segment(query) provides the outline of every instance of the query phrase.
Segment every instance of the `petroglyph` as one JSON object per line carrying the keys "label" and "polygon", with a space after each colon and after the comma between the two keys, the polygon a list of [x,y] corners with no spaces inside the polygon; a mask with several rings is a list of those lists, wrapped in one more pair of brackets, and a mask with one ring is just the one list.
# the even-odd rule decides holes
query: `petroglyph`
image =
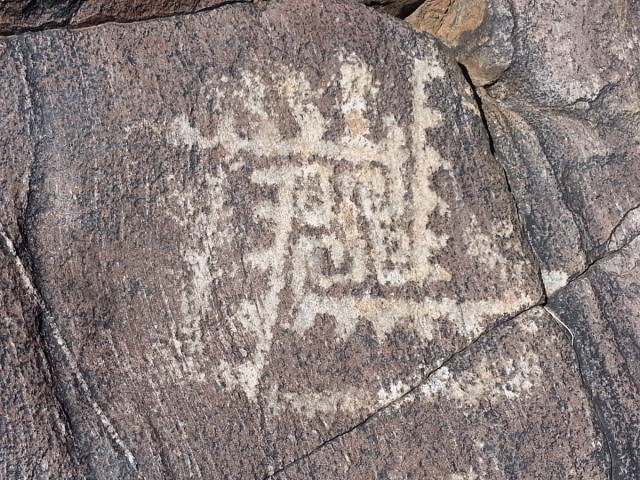
{"label": "petroglyph", "polygon": [[[409,286],[418,291],[430,284],[450,282],[452,274],[434,258],[452,240],[448,234],[437,232],[429,226],[434,217],[449,217],[451,206],[435,192],[432,177],[438,172],[450,172],[451,166],[429,142],[429,133],[443,124],[442,112],[433,107],[426,88],[445,73],[434,61],[415,59],[411,81],[413,100],[409,129],[392,115],[384,115],[382,140],[372,141],[372,119],[378,117],[377,100],[381,88],[368,65],[352,54],[342,56],[341,68],[325,88],[315,89],[305,75],[284,65],[263,75],[244,71],[241,81],[230,90],[225,78],[210,82],[203,94],[218,122],[204,134],[197,125],[198,119],[179,114],[168,127],[167,140],[177,148],[214,152],[219,165],[217,177],[206,179],[212,208],[191,220],[193,244],[184,250],[184,259],[192,274],[192,284],[185,287],[183,310],[184,326],[174,326],[184,340],[155,345],[166,365],[168,355],[187,366],[176,366],[174,378],[202,380],[211,373],[228,388],[241,387],[249,399],[256,399],[263,369],[268,361],[276,329],[287,330],[303,338],[322,316],[334,319],[336,341],[346,341],[361,320],[370,322],[380,342],[393,330],[402,327],[427,342],[433,339],[434,322],[447,322],[459,334],[471,339],[482,330],[484,316],[498,315],[531,301],[519,291],[506,291],[501,297],[461,303],[451,298],[403,298],[399,295],[380,296],[371,290],[371,285],[395,289]],[[238,173],[245,173],[253,190],[265,193],[258,196],[243,222],[263,228],[265,244],[257,248],[243,248],[240,268],[249,287],[245,297],[228,306],[228,325],[253,339],[251,351],[241,363],[221,358],[215,373],[198,364],[202,345],[208,341],[197,318],[213,313],[212,292],[225,278],[225,273],[215,267],[222,243],[245,234],[223,199],[224,182]],[[484,256],[486,264],[498,271],[512,263],[497,252],[486,235],[469,247],[468,256]],[[315,101],[334,87],[343,128],[341,134],[329,134],[334,121],[325,117]],[[298,129],[295,135],[283,133],[266,100],[273,104],[275,96],[285,104]],[[225,108],[225,96],[241,100],[244,117],[254,121],[243,124]],[[289,394],[287,403],[321,411],[336,403],[323,398],[316,407]],[[189,212],[189,197],[203,193],[177,191]],[[513,232],[501,225],[498,234],[507,237]],[[354,402],[341,401],[343,408]]]}

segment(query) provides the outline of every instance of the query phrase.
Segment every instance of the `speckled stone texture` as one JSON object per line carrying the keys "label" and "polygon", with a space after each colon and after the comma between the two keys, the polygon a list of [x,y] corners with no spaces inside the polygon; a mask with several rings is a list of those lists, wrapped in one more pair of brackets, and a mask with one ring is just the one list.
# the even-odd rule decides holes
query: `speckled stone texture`
{"label": "speckled stone texture", "polygon": [[438,36],[465,66],[479,96],[497,158],[504,165],[527,237],[538,259],[551,310],[571,329],[585,384],[593,396],[600,423],[606,434],[611,464],[611,479],[640,478],[639,391],[640,340],[638,256],[638,235],[640,231],[640,95],[638,50],[640,46],[640,6],[638,2],[622,0],[603,2],[584,0],[565,2],[505,0],[461,0],[442,14],[441,2],[428,1],[408,19],[415,26]]}
{"label": "speckled stone texture", "polygon": [[129,22],[151,18],[168,16],[195,12],[216,7],[228,3],[237,3],[248,2],[252,0],[89,0],[1,0],[0,5],[0,35],[9,35],[32,30],[44,30],[52,28],[89,26],[109,22]]}
{"label": "speckled stone texture", "polygon": [[[259,478],[279,468],[370,415],[396,395],[412,388],[427,374],[491,326],[536,304],[543,295],[534,263],[522,238],[502,171],[490,155],[488,141],[473,97],[456,65],[433,40],[364,7],[339,3],[271,2],[266,6],[233,6],[183,18],[72,31],[26,34],[4,42],[2,58],[23,101],[2,104],[12,114],[5,134],[10,140],[27,130],[34,144],[16,151],[7,166],[20,186],[3,212],[4,242],[13,241],[39,299],[41,330],[50,359],[58,399],[66,411],[73,436],[74,458],[91,478],[117,478],[200,475],[210,478]],[[385,38],[383,50],[369,39]]]}
{"label": "speckled stone texture", "polygon": [[277,480],[326,479],[344,478],[361,479],[381,478],[386,479],[536,479],[543,478],[606,479],[608,473],[605,442],[595,425],[592,408],[583,390],[570,344],[559,325],[541,308],[537,308],[493,329],[430,376],[414,390],[343,435],[323,445],[305,458],[274,476]]}
{"label": "speckled stone texture", "polygon": [[[638,50],[640,46],[639,25],[640,14],[637,2],[622,0],[605,3],[587,0],[561,3],[542,1],[533,3],[523,0],[463,0],[448,10],[439,29],[431,28],[432,24],[415,17],[432,2],[427,2],[410,19],[413,24],[439,35],[465,65],[481,99],[497,158],[505,167],[528,238],[542,267],[543,278],[549,294],[563,286],[606,252],[610,235],[625,214],[640,205],[640,94]],[[469,11],[486,13],[470,17]]]}

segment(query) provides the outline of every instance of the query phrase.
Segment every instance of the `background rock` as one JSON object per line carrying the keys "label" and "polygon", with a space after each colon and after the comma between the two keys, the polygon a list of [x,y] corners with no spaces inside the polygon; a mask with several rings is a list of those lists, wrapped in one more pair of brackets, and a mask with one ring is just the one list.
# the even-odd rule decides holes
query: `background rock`
{"label": "background rock", "polygon": [[74,442],[68,419],[53,391],[51,364],[41,340],[40,323],[37,307],[30,299],[29,282],[25,284],[24,269],[17,259],[15,248],[4,232],[0,230],[0,439],[0,478],[7,479],[29,478],[48,479],[78,479],[82,471],[73,459]]}
{"label": "background rock", "polygon": [[8,35],[31,29],[42,28],[48,26],[56,26],[65,25],[69,21],[78,5],[78,1],[70,0],[65,1],[49,0],[34,1],[30,0],[4,0],[0,5],[0,35]]}
{"label": "background rock", "polygon": [[640,129],[640,105],[638,77],[638,2],[617,1],[604,4],[588,0],[557,5],[553,2],[529,2],[517,0],[463,0],[455,2],[425,2],[409,19],[410,23],[439,37],[465,66],[481,97],[496,156],[505,167],[528,238],[543,268],[543,277],[550,294],[604,254],[611,232],[628,211],[640,205]]}
{"label": "background rock", "polygon": [[127,22],[145,19],[169,16],[187,13],[191,13],[213,8],[229,3],[244,3],[252,0],[127,0],[84,0],[71,18],[69,24],[73,26],[96,25],[109,21]]}
{"label": "background rock", "polygon": [[514,53],[514,47],[511,41],[511,37],[514,27],[514,20],[508,0],[425,0],[406,20],[417,29],[434,35],[450,48],[460,63],[464,65],[474,83],[479,86],[488,84],[496,80],[512,64]]}
{"label": "background rock", "polygon": [[636,236],[633,240],[598,261],[585,273],[550,299],[549,307],[570,328],[573,333],[583,376],[600,414],[600,423],[606,434],[612,459],[611,479],[640,478],[640,436],[637,428],[640,422],[640,237]]}
{"label": "background rock", "polygon": [[250,2],[251,0],[192,0],[38,0],[4,0],[0,5],[0,35],[10,35],[27,30],[43,30],[51,28],[70,26],[76,27],[98,24],[111,21],[122,22],[127,22],[186,13],[191,13],[230,3]]}
{"label": "background rock", "polygon": [[[59,27],[77,27],[98,25],[107,22],[129,22],[201,11],[232,3],[261,3],[269,0],[100,0],[4,0],[0,7],[0,35],[10,35],[24,31],[43,30]],[[342,0],[345,4],[358,2],[385,13],[403,18],[410,14],[421,4],[422,0]]]}

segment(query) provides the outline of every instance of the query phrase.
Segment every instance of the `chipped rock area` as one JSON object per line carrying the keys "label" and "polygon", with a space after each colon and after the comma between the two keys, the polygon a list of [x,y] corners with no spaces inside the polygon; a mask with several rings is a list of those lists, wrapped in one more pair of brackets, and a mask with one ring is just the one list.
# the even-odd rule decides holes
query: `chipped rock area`
{"label": "chipped rock area", "polygon": [[[637,59],[637,5],[616,1],[594,13],[586,0],[564,6],[503,0],[209,2],[16,2],[0,7],[0,56],[0,384],[0,478],[385,478],[481,479],[488,478],[639,478],[638,305],[638,200]],[[603,50],[583,47],[597,38]],[[408,18],[409,25],[378,11]]]}

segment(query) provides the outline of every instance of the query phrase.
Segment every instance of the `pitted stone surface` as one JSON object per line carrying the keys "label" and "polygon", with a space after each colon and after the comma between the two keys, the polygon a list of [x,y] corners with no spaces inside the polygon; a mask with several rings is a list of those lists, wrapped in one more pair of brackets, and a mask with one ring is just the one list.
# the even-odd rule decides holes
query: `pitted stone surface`
{"label": "pitted stone surface", "polygon": [[[186,17],[65,32],[41,32],[1,41],[0,63],[10,66],[30,102],[22,109],[8,101],[1,106],[17,119],[8,124],[7,139],[28,125],[35,143],[11,164],[31,165],[20,181],[23,202],[7,208],[20,222],[11,232],[46,311],[41,318],[62,400],[75,435],[76,454],[92,478],[175,477],[260,478],[355,424],[419,382],[429,372],[492,325],[537,303],[542,293],[536,270],[522,241],[503,173],[490,155],[488,142],[473,97],[455,64],[432,39],[361,7],[323,1],[322,6],[298,2],[271,2],[266,6],[232,6]],[[383,50],[369,39],[385,38]]]}
{"label": "pitted stone surface", "polygon": [[616,250],[596,263],[582,276],[560,291],[549,300],[549,307],[571,330],[575,338],[575,345],[585,381],[597,407],[602,428],[606,435],[611,455],[611,479],[640,478],[640,437],[637,426],[640,422],[640,323],[640,239],[637,235],[618,246]]}
{"label": "pitted stone surface", "polygon": [[494,329],[438,370],[417,388],[354,429],[324,445],[272,477],[281,480],[349,478],[355,480],[376,478],[457,480],[489,478],[502,479],[515,478],[532,479],[543,478],[608,479],[608,452],[587,394],[581,384],[577,364],[564,331],[542,308],[536,308]]}

